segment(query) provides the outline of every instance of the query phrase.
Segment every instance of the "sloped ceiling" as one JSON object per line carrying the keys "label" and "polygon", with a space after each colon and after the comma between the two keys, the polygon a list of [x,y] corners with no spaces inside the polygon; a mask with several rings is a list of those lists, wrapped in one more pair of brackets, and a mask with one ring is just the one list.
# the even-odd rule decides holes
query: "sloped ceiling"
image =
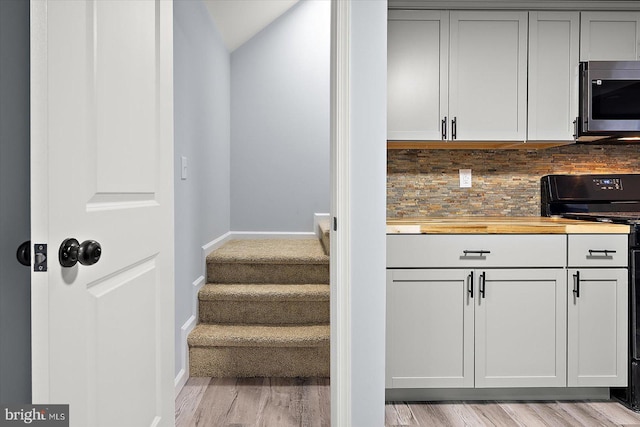
{"label": "sloped ceiling", "polygon": [[229,51],[233,51],[271,23],[294,5],[299,0],[204,0],[205,4],[213,19]]}

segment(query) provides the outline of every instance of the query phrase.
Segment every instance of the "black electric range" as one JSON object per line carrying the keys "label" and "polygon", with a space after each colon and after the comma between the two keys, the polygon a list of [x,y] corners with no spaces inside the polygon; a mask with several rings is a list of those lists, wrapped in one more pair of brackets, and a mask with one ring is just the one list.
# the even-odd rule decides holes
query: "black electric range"
{"label": "black electric range", "polygon": [[589,175],[549,175],[541,178],[541,216],[556,216],[574,219],[625,224],[632,226],[629,238],[629,372],[628,386],[623,388],[611,388],[611,395],[635,411],[640,411],[640,174],[594,174]]}

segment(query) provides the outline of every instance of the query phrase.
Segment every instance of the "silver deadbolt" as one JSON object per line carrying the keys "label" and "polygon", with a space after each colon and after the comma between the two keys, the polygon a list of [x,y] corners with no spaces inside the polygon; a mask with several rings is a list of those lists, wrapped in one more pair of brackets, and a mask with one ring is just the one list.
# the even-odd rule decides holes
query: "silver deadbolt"
{"label": "silver deadbolt", "polygon": [[62,267],[73,267],[78,262],[83,265],[92,265],[98,262],[101,256],[102,251],[101,246],[96,240],[86,240],[80,244],[77,239],[69,238],[63,241],[59,250],[59,261]]}

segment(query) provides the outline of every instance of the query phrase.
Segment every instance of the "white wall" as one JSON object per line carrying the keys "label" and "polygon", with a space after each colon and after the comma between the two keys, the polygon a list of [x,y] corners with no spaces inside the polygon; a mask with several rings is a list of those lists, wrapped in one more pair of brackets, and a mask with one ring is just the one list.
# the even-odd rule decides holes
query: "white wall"
{"label": "white wall", "polygon": [[351,4],[351,51],[350,74],[351,97],[350,186],[351,219],[350,226],[350,241],[352,349],[351,362],[352,406],[352,427],[384,426],[384,406],[386,270],[386,67],[387,0],[362,1],[354,0]]}
{"label": "white wall", "polygon": [[31,403],[31,374],[30,269],[18,263],[16,257],[17,246],[30,238],[30,185],[29,60],[29,2],[22,0],[0,0],[0,7],[0,403]]}
{"label": "white wall", "polygon": [[231,228],[235,231],[313,231],[313,213],[329,212],[329,109],[330,1],[311,1],[303,0],[231,54],[231,139]]}
{"label": "white wall", "polygon": [[[186,328],[194,325],[196,319],[191,317],[194,313],[197,288],[204,282],[203,246],[229,232],[230,228],[230,61],[229,54],[204,4],[198,0],[179,0],[174,3],[174,87],[175,153],[175,217],[176,331],[176,376],[185,375]],[[181,179],[180,158],[186,155],[188,167],[186,180]]]}

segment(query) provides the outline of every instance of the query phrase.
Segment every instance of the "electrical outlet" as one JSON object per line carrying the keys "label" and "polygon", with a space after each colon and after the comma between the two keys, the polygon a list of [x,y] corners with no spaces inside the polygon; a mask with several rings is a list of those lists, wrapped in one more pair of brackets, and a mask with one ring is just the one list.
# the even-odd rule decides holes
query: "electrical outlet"
{"label": "electrical outlet", "polygon": [[471,188],[472,186],[472,173],[471,169],[459,169],[460,188]]}

